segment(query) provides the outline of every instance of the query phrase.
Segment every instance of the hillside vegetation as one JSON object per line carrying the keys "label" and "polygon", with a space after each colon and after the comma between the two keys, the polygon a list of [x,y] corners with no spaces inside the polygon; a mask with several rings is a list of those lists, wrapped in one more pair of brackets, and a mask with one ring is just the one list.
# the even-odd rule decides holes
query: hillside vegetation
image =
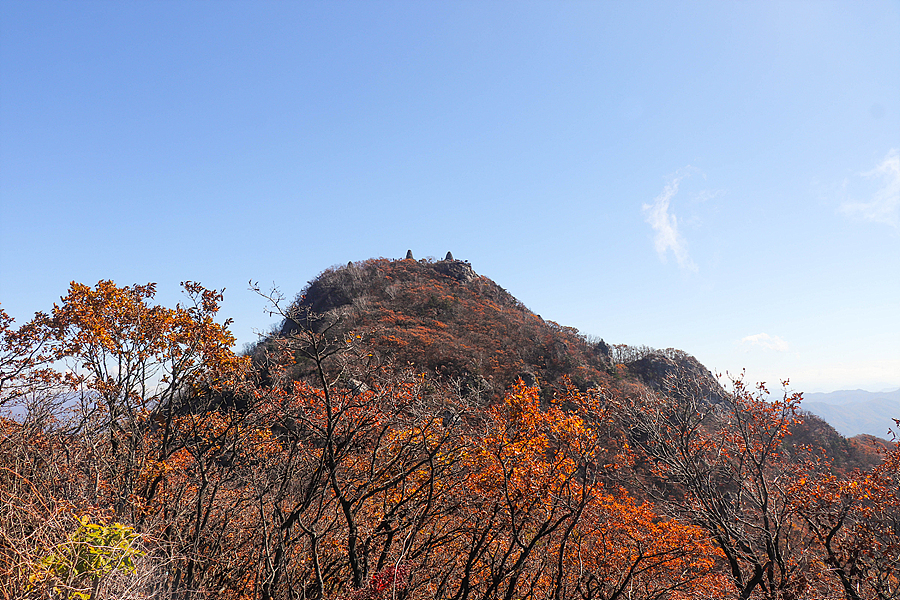
{"label": "hillside vegetation", "polygon": [[[325,316],[329,323],[339,322],[338,331],[359,333],[382,361],[397,365],[411,364],[418,370],[435,374],[446,380],[458,379],[471,386],[477,383],[493,392],[501,393],[521,376],[553,385],[565,376],[583,390],[609,381],[610,363],[606,344],[589,344],[575,329],[542,320],[490,279],[476,274],[468,263],[454,260],[428,261],[375,259],[326,270],[315,279],[294,302],[292,309],[299,314],[311,313]],[[298,325],[288,318],[281,333],[296,331]]]}
{"label": "hillside vegetation", "polygon": [[726,388],[684,351],[612,346],[541,318],[467,263],[449,259],[442,261],[376,259],[325,270],[293,301],[260,289],[283,322],[243,356],[233,353],[228,323],[216,320],[221,294],[186,281],[186,303],[173,308],[153,305],[155,286],[75,285],[53,310],[19,326],[0,315],[0,598],[479,599],[884,599],[900,597],[900,449],[890,442],[848,442],[822,420],[803,413],[798,393],[770,402],[768,391],[735,380]]}

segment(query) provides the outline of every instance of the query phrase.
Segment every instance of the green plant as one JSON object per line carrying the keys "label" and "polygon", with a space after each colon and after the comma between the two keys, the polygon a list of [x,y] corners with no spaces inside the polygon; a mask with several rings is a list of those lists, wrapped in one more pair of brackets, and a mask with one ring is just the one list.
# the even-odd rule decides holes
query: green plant
{"label": "green plant", "polygon": [[131,573],[135,571],[134,558],[145,554],[135,546],[139,536],[132,528],[118,523],[107,525],[91,523],[89,518],[85,516],[79,519],[80,526],[66,541],[60,544],[39,561],[38,568],[31,578],[31,588],[41,585],[51,587],[55,594],[67,599],[95,600],[103,579],[113,572]]}

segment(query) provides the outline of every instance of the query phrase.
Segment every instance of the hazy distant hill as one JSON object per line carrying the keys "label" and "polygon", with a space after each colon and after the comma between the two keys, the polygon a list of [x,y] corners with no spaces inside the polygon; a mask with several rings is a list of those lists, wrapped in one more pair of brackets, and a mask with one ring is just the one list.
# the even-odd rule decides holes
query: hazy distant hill
{"label": "hazy distant hill", "polygon": [[843,435],[849,437],[861,434],[868,434],[889,439],[888,429],[898,430],[893,418],[900,418],[900,389],[889,392],[870,392],[863,390],[842,390],[829,393],[810,393],[804,394],[803,408],[823,418]]}

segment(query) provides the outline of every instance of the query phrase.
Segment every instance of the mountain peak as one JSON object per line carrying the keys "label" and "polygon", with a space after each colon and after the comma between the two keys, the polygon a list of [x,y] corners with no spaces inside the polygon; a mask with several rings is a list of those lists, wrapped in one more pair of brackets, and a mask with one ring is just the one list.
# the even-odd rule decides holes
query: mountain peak
{"label": "mountain peak", "polygon": [[[476,273],[468,261],[455,259],[449,252],[445,259],[393,260],[378,258],[333,267],[322,272],[295,298],[294,307],[300,311],[324,315],[323,323],[340,322],[340,330],[363,336],[379,356],[400,365],[408,364],[441,377],[480,381],[496,393],[501,392],[525,374],[544,384],[560,384],[567,375],[580,388],[596,387],[609,378],[610,365],[604,345],[589,342],[574,329],[543,320],[492,280]],[[284,322],[282,332],[289,333],[299,327],[296,323]]]}

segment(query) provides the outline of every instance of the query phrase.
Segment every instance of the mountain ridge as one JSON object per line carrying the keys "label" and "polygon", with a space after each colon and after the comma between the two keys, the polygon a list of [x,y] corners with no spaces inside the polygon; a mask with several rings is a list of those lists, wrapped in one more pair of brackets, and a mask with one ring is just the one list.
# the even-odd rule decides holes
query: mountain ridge
{"label": "mountain ridge", "polygon": [[[375,258],[326,268],[297,295],[290,309],[296,314],[325,315],[313,328],[328,323],[341,335],[353,334],[371,349],[373,358],[396,367],[411,367],[456,384],[463,393],[487,401],[502,394],[519,380],[541,387],[546,399],[570,384],[583,391],[594,387],[615,390],[626,393],[663,393],[667,376],[686,375],[700,382],[701,393],[714,405],[727,394],[717,379],[704,365],[682,349],[659,350],[622,344],[612,345],[537,315],[493,280],[476,272],[468,261],[456,260],[450,255],[442,260],[409,258],[404,259]],[[808,443],[832,455],[837,463],[849,467],[872,463],[877,445],[865,439],[846,439],[825,419],[809,417],[795,428],[796,443]],[[280,335],[290,335],[299,326],[288,318],[281,324]]]}
{"label": "mountain ridge", "polygon": [[804,394],[804,407],[811,412],[820,416],[834,426],[839,432],[848,437],[863,434],[872,435],[883,438],[889,438],[889,431],[897,431],[897,426],[893,419],[900,417],[900,390],[885,392],[870,392],[863,390],[840,390],[829,393],[814,393]]}

